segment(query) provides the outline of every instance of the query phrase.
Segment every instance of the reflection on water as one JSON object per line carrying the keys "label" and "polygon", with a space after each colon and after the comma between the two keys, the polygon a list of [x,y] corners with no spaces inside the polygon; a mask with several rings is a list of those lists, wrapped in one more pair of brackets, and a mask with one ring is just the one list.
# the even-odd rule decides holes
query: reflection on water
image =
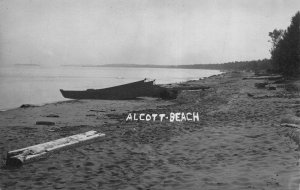
{"label": "reflection on water", "polygon": [[103,88],[128,83],[146,78],[155,79],[157,84],[179,82],[198,79],[202,77],[206,77],[221,73],[217,70],[185,69],[151,68],[128,68],[84,67],[73,67],[59,66],[55,67],[29,66],[13,66],[1,67],[0,72],[0,110],[12,108],[20,106],[22,104],[40,104],[57,101],[66,100],[60,95],[59,89],[68,89],[82,90],[90,88]]}

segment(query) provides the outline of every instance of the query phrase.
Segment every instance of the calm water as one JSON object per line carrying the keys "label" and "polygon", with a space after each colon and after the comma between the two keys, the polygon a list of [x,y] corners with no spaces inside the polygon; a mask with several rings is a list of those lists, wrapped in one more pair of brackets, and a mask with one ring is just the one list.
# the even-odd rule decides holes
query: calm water
{"label": "calm water", "polygon": [[60,66],[54,67],[32,66],[8,66],[0,68],[0,110],[3,110],[18,107],[23,104],[41,104],[65,100],[60,93],[59,89],[74,90],[84,90],[88,88],[103,88],[132,82],[146,78],[155,79],[157,84],[171,83],[197,79],[221,73],[217,70],[183,69],[147,68],[126,68],[82,67],[68,67]]}

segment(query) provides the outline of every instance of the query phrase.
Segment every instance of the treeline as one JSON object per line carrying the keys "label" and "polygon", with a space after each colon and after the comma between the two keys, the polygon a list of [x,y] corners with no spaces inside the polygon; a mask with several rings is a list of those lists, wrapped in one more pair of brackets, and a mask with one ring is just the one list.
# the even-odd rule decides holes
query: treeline
{"label": "treeline", "polygon": [[207,69],[226,70],[230,70],[249,71],[256,71],[254,72],[263,71],[271,71],[272,67],[269,59],[263,59],[263,60],[243,61],[238,61],[225,63],[219,64],[204,64],[184,65],[180,65],[176,67],[178,68],[197,69]]}
{"label": "treeline", "polygon": [[300,13],[299,11],[292,17],[290,26],[285,30],[279,29],[275,29],[268,34],[271,38],[272,47],[270,51],[271,53],[271,61],[273,68],[276,73],[280,73],[286,76],[298,76],[300,73]]}
{"label": "treeline", "polygon": [[269,59],[262,59],[264,60],[243,61],[238,61],[225,63],[215,64],[203,64],[183,65],[152,65],[148,64],[144,65],[138,64],[125,64],[127,63],[120,64],[116,64],[96,65],[86,65],[83,67],[124,67],[145,68],[172,68],[193,69],[205,69],[220,70],[233,71],[231,70],[248,71],[253,71],[257,72],[262,71],[271,71],[271,64]]}

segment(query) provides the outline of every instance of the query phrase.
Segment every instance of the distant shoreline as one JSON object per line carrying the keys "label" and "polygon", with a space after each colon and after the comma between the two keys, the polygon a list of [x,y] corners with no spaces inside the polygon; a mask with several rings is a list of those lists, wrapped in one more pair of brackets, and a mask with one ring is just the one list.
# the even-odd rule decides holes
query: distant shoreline
{"label": "distant shoreline", "polygon": [[263,71],[270,70],[271,68],[269,59],[262,59],[262,60],[240,61],[236,61],[224,63],[204,64],[198,64],[176,65],[164,65],[142,64],[131,64],[127,63],[105,64],[98,64],[92,65],[94,64],[86,65],[76,65],[68,64],[62,65],[60,66],[73,67],[113,67],[134,68],[159,68],[180,69],[199,69],[212,70],[233,71],[233,70],[240,71]]}
{"label": "distant shoreline", "polygon": [[41,66],[38,64],[13,64],[16,66]]}
{"label": "distant shoreline", "polygon": [[115,68],[160,68],[177,69],[195,69],[212,70],[221,70],[217,68],[199,68],[193,67],[190,65],[147,65],[129,64],[106,64],[104,65],[62,65],[60,66],[67,67],[98,67]]}

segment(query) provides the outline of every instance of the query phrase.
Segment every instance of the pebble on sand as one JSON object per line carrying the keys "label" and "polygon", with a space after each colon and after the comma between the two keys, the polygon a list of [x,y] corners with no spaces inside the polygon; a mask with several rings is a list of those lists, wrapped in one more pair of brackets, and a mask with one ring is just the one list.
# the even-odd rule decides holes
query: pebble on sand
{"label": "pebble on sand", "polygon": [[39,107],[37,105],[29,104],[23,104],[19,107],[22,108],[26,108],[35,107]]}
{"label": "pebble on sand", "polygon": [[55,114],[54,114],[50,114],[45,117],[50,117],[57,118],[60,116]]}

